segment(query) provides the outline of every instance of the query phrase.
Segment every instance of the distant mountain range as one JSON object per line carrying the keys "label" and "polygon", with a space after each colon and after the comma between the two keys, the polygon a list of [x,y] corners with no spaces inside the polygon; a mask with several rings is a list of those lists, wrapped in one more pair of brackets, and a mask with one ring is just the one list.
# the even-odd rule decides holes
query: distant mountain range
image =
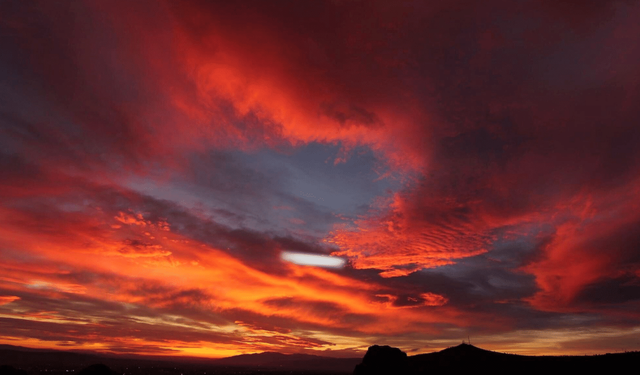
{"label": "distant mountain range", "polygon": [[236,366],[240,367],[244,366],[270,368],[279,368],[291,370],[316,370],[342,372],[352,372],[356,365],[362,362],[362,358],[339,358],[302,354],[285,354],[274,352],[263,352],[265,353],[240,355],[221,359],[212,362],[219,366]]}
{"label": "distant mountain range", "polygon": [[335,373],[352,373],[355,366],[361,362],[362,358],[340,358],[301,354],[285,354],[273,352],[240,355],[221,359],[213,359],[174,357],[156,357],[129,355],[107,355],[83,352],[36,349],[6,345],[0,345],[0,365],[9,365],[19,369],[25,369],[30,373],[35,373],[43,369],[56,369],[61,370],[72,369],[78,371],[96,363],[106,364],[111,368],[118,371],[130,368],[159,368],[196,369],[204,371],[209,368],[254,368],[283,371],[321,371]]}

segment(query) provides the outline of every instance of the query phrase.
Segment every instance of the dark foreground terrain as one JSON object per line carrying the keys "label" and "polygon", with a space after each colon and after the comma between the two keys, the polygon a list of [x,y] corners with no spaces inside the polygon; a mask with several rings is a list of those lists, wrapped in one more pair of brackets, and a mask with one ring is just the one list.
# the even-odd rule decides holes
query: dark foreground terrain
{"label": "dark foreground terrain", "polygon": [[385,346],[371,346],[363,358],[332,358],[309,355],[286,355],[278,353],[266,353],[236,356],[219,360],[162,358],[107,356],[86,353],[40,350],[0,345],[0,375],[33,375],[37,374],[58,375],[198,375],[262,374],[317,375],[342,374],[367,375],[395,375],[470,374],[479,372],[497,374],[529,373],[558,374],[602,373],[634,373],[640,364],[640,352],[619,353],[590,356],[525,356],[492,352],[467,344],[463,344],[437,352],[410,356],[398,349]]}
{"label": "dark foreground terrain", "polygon": [[460,374],[488,373],[493,375],[500,374],[535,373],[546,374],[582,374],[597,373],[614,374],[632,372],[636,372],[640,363],[640,352],[619,353],[589,356],[526,356],[494,352],[478,348],[467,343],[437,352],[412,356],[408,356],[399,349],[386,346],[371,346],[360,364],[355,367],[354,375],[403,374],[411,375]]}
{"label": "dark foreground terrain", "polygon": [[[356,365],[361,362],[361,358],[333,358],[310,355],[288,355],[277,353],[266,353],[236,356],[217,360],[197,358],[158,358],[127,356],[109,356],[88,353],[32,349],[20,347],[0,345],[0,375],[34,375],[38,374],[55,375],[188,375],[266,374],[275,375],[283,374],[310,375],[351,374]],[[100,363],[105,366],[92,366]]]}

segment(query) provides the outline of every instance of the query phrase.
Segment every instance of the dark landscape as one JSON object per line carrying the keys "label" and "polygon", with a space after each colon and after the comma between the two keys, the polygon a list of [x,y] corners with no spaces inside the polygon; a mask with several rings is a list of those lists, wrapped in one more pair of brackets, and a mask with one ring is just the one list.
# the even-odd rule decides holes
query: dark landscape
{"label": "dark landscape", "polygon": [[400,349],[387,346],[371,346],[363,358],[338,358],[299,354],[266,353],[242,355],[220,359],[182,358],[157,358],[113,356],[73,352],[31,349],[4,345],[0,347],[0,375],[56,374],[105,375],[139,375],[164,374],[168,375],[245,374],[352,374],[357,375],[410,374],[465,374],[480,370],[489,371],[493,374],[508,374],[521,372],[570,373],[585,373],[590,372],[617,373],[636,368],[640,361],[640,352],[609,353],[601,355],[581,356],[526,356],[488,351],[466,343],[437,352],[408,356]]}
{"label": "dark landscape", "polygon": [[640,333],[640,0],[0,0],[0,367],[0,374],[43,375],[377,374],[536,373],[578,374],[639,372]]}
{"label": "dark landscape", "polygon": [[482,349],[469,344],[463,343],[457,346],[448,348],[438,352],[409,356],[398,349],[385,346],[371,346],[360,364],[356,368],[353,375],[386,374],[468,374],[480,371],[496,374],[533,373],[574,374],[585,373],[595,371],[599,373],[621,373],[628,368],[636,368],[640,361],[640,352],[610,353],[602,355],[580,356],[527,356],[495,352]]}
{"label": "dark landscape", "polygon": [[[0,345],[0,375],[11,374],[59,374],[78,373],[94,364],[103,364],[112,370],[115,374],[138,375],[164,374],[169,375],[222,374],[251,374],[264,373],[277,374],[281,373],[310,374],[341,374],[352,373],[355,366],[361,362],[361,358],[337,358],[298,354],[287,355],[279,353],[266,353],[242,355],[220,359],[186,358],[159,358],[138,356],[106,355],[78,352],[31,349],[18,346]],[[10,372],[15,370],[24,372]],[[89,371],[87,375],[95,373]]]}

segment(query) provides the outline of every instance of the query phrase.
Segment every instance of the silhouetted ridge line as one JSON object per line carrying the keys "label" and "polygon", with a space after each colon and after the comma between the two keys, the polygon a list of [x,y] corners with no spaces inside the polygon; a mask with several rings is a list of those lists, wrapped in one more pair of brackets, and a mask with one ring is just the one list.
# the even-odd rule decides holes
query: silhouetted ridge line
{"label": "silhouetted ridge line", "polygon": [[286,354],[274,352],[265,352],[256,354],[246,354],[220,359],[214,362],[217,366],[240,367],[254,367],[299,370],[318,370],[338,372],[351,372],[354,367],[361,360],[357,358],[338,358],[319,356],[307,354]]}
{"label": "silhouetted ridge line", "polygon": [[[5,345],[0,345],[0,364],[7,368],[2,371],[9,372],[9,368],[25,370],[29,374],[44,373],[44,369],[49,373],[77,373],[93,364],[101,363],[120,373],[130,373],[127,369],[133,367],[139,369],[138,373],[155,374],[160,374],[162,368],[172,369],[179,373],[195,374],[195,368],[202,373],[224,368],[229,371],[248,373],[252,369],[265,369],[281,371],[321,371],[329,373],[351,373],[356,365],[361,362],[361,358],[340,358],[320,356],[308,354],[286,354],[274,352],[268,352],[256,354],[248,354],[220,359],[198,358],[193,357],[147,356],[122,355],[113,353],[104,354],[100,353],[82,353],[56,350],[36,349]],[[230,370],[235,366],[239,370]],[[178,372],[177,368],[186,369]]]}
{"label": "silhouetted ridge line", "polygon": [[438,352],[409,356],[397,348],[375,345],[370,347],[363,359],[354,369],[354,375],[376,375],[399,374],[415,375],[450,374],[473,374],[480,370],[494,374],[510,374],[524,372],[530,373],[543,372],[547,374],[592,373],[621,373],[629,368],[636,368],[640,363],[640,352],[622,353],[588,356],[528,356],[500,353],[487,350],[464,343],[457,346],[448,348]]}

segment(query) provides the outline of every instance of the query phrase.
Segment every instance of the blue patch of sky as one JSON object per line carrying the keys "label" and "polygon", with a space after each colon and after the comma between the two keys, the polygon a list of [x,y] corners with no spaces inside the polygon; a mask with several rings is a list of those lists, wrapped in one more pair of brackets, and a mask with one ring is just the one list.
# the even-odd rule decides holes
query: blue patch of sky
{"label": "blue patch of sky", "polygon": [[551,229],[544,225],[527,224],[521,228],[521,234],[516,236],[512,233],[508,236],[500,234],[488,252],[480,255],[455,260],[455,264],[419,271],[425,273],[440,274],[458,280],[463,280],[473,285],[472,292],[478,294],[494,294],[499,290],[503,291],[508,290],[527,296],[535,290],[535,281],[533,276],[517,271],[535,251],[537,251],[540,233],[547,233]]}
{"label": "blue patch of sky", "polygon": [[[146,178],[132,177],[127,184],[130,188],[151,196],[175,202],[190,209],[196,209],[220,223],[233,227],[241,227],[264,231],[272,231],[285,234],[296,233],[322,238],[333,228],[333,224],[344,221],[341,217],[353,218],[366,213],[375,198],[401,188],[401,180],[392,177],[380,178],[384,165],[368,148],[353,149],[346,161],[337,164],[333,163],[340,152],[340,144],[330,145],[312,143],[286,152],[264,149],[254,152],[230,151],[212,151],[206,154],[194,154],[190,156],[192,171],[161,183]],[[223,210],[234,215],[219,215]]]}
{"label": "blue patch of sky", "polygon": [[258,162],[260,167],[268,169],[276,164],[287,169],[289,176],[289,183],[283,187],[286,193],[311,202],[328,209],[332,212],[350,216],[362,213],[362,208],[367,208],[374,198],[385,194],[391,190],[396,190],[400,188],[399,181],[389,178],[380,179],[379,169],[383,168],[381,161],[367,147],[361,147],[353,150],[345,162],[334,163],[340,151],[340,145],[327,145],[316,143],[312,143],[297,149],[289,155],[268,150],[262,151],[253,157],[251,162]]}

